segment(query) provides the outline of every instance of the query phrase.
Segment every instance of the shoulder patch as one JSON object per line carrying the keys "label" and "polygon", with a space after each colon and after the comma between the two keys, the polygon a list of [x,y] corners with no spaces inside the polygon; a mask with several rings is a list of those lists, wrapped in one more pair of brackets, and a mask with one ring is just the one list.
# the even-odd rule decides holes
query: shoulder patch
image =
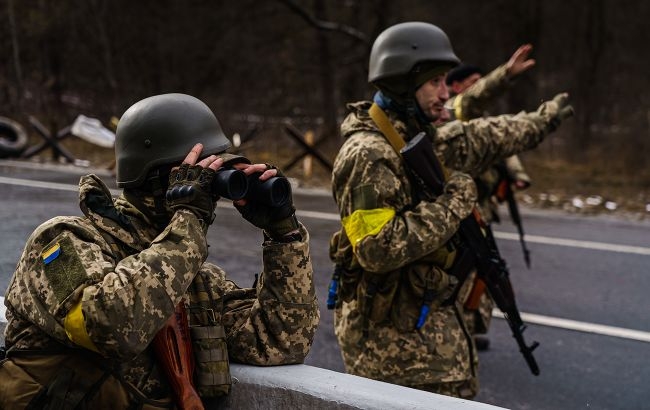
{"label": "shoulder patch", "polygon": [[71,294],[82,284],[87,280],[87,275],[80,258],[75,249],[71,239],[67,236],[59,236],[53,244],[47,246],[42,255],[45,264],[44,268],[44,272],[48,282],[53,291],[56,298],[61,302]]}
{"label": "shoulder patch", "polygon": [[374,209],[378,207],[378,196],[376,191],[373,185],[368,184],[364,184],[353,188],[352,193],[352,203],[353,211],[358,210],[363,210]]}
{"label": "shoulder patch", "polygon": [[48,264],[54,260],[60,255],[61,251],[61,247],[59,242],[56,242],[55,244],[49,247],[42,253],[42,257],[44,264]]}

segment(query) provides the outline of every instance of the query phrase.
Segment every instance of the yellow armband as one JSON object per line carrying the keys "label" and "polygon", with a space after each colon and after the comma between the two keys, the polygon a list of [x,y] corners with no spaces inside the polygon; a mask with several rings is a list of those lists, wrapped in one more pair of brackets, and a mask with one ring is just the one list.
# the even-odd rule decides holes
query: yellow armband
{"label": "yellow armband", "polygon": [[76,304],[75,304],[64,319],[64,328],[69,339],[74,343],[87,349],[97,352],[99,351],[91,340],[86,329],[83,314],[81,307],[82,303],[81,300]]}
{"label": "yellow armband", "polygon": [[462,107],[462,102],[463,96],[464,95],[460,94],[454,98],[453,105],[454,111],[454,115],[457,120],[463,121],[467,121],[469,119],[464,116],[464,113]]}
{"label": "yellow armband", "polygon": [[342,224],[350,242],[354,248],[358,242],[368,236],[377,234],[395,215],[395,210],[390,208],[378,208],[369,210],[356,210],[350,215],[342,219]]}

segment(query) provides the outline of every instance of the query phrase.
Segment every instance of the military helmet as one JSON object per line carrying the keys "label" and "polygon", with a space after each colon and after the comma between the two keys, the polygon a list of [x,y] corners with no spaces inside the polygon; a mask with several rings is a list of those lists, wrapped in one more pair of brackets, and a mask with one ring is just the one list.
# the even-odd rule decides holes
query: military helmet
{"label": "military helmet", "polygon": [[115,145],[117,186],[124,188],[144,185],[148,173],[159,166],[180,163],[196,143],[203,144],[202,156],[224,152],[231,144],[224,134],[218,120],[208,106],[197,98],[184,94],[173,93],[152,96],[137,102],[127,109],[120,119],[117,127]]}
{"label": "military helmet", "polygon": [[398,92],[407,92],[415,70],[430,69],[437,66],[450,68],[459,64],[460,60],[455,54],[448,37],[440,28],[430,23],[418,22],[405,22],[390,27],[379,34],[374,43],[370,55],[368,81],[381,89],[385,84],[392,88],[398,87]]}

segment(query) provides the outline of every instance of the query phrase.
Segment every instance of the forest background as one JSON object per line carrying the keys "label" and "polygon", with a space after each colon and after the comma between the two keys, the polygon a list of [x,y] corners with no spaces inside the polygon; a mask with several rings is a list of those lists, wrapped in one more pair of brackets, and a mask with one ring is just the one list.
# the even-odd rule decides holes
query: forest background
{"label": "forest background", "polygon": [[[500,99],[491,114],[530,111],[559,92],[567,91],[577,114],[535,150],[521,155],[533,182],[525,201],[543,206],[558,206],[574,211],[586,211],[585,203],[615,203],[617,209],[650,219],[650,169],[646,166],[650,153],[650,34],[647,19],[650,14],[650,2],[626,0],[467,0],[445,1],[417,0],[141,0],[0,0],[0,95],[0,116],[10,117],[28,128],[32,144],[40,140],[27,121],[32,115],[54,132],[73,122],[80,113],[107,123],[139,99],[159,93],[182,92],[201,98],[214,110],[229,138],[237,134],[245,141],[238,149],[256,161],[269,161],[283,167],[304,150],[286,132],[287,123],[302,133],[313,131],[319,152],[331,162],[342,142],[337,127],[346,114],[345,103],[370,98],[375,90],[366,83],[369,51],[375,36],[390,25],[406,21],[425,21],[438,25],[448,34],[457,55],[464,61],[490,70],[505,62],[519,45],[531,42],[537,65],[518,79],[509,92]],[[70,137],[62,143],[76,155],[102,167],[110,164],[113,152]],[[305,178],[299,165],[286,171],[307,186],[329,187],[329,171],[316,161],[312,177]]]}

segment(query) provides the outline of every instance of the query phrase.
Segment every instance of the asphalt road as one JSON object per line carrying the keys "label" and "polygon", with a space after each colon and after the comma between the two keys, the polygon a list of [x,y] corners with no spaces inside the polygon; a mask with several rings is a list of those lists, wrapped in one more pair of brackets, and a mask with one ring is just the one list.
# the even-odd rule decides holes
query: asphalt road
{"label": "asphalt road", "polygon": [[[488,351],[480,353],[480,375],[481,391],[475,400],[514,409],[650,409],[650,389],[646,386],[650,376],[650,299],[645,296],[650,284],[650,223],[607,218],[579,217],[524,209],[523,214],[528,243],[532,256],[531,270],[525,267],[514,227],[506,222],[495,227],[497,238],[502,254],[508,262],[520,310],[529,326],[524,335],[529,343],[536,339],[541,345],[534,353],[541,369],[541,376],[533,376],[526,366],[504,320],[495,317],[489,335],[492,344]],[[78,215],[76,183],[85,170],[71,167],[41,168],[14,167],[10,162],[0,161],[0,239],[0,288],[5,290],[28,235],[38,224],[55,215]],[[327,255],[329,237],[339,224],[333,200],[328,194],[296,190],[295,199],[299,217],[309,229],[317,292],[321,303],[321,324],[306,364],[344,372],[332,325],[332,314],[324,307],[332,267]],[[209,230],[210,260],[222,266],[239,285],[248,287],[261,267],[261,233],[241,219],[236,211],[228,206],[220,206],[217,212],[217,222]]]}

